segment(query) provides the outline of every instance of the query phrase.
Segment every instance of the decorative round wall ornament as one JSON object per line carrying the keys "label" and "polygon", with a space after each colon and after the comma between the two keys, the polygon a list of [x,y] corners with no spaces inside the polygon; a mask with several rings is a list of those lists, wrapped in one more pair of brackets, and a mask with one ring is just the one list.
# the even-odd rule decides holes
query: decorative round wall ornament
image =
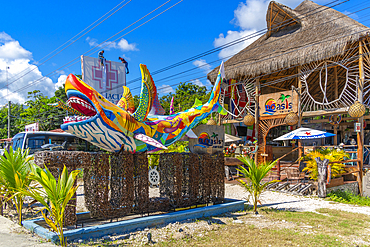
{"label": "decorative round wall ornament", "polygon": [[160,175],[158,170],[157,172],[157,167],[153,167],[155,168],[150,168],[149,173],[148,171],[149,181],[152,186],[157,186],[159,185]]}

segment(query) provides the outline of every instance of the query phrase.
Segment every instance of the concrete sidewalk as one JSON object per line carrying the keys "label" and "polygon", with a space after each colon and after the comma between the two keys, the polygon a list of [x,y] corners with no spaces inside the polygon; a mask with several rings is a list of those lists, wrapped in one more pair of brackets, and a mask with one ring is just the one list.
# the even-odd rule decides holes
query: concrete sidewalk
{"label": "concrete sidewalk", "polygon": [[0,215],[0,247],[56,247],[55,244],[42,242],[42,239],[32,235],[31,233],[22,227],[14,223],[10,220]]}

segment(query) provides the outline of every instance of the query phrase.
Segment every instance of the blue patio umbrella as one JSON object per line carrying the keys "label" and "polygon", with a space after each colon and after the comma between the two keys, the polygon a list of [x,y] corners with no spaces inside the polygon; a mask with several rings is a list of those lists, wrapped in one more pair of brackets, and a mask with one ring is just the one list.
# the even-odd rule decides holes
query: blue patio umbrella
{"label": "blue patio umbrella", "polygon": [[274,141],[280,141],[296,139],[315,139],[329,137],[335,136],[335,134],[329,133],[324,131],[316,130],[308,128],[299,128],[288,133],[273,140]]}

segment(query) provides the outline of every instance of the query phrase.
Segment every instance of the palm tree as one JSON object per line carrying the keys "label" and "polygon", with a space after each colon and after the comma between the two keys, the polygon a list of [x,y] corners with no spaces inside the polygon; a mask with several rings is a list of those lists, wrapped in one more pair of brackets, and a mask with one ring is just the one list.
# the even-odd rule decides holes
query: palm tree
{"label": "palm tree", "polygon": [[[308,171],[309,175],[311,179],[316,180],[318,179],[318,173],[317,164],[315,160],[316,157],[320,157],[323,161],[323,159],[327,159],[331,162],[339,161],[343,161],[345,158],[349,158],[349,154],[342,150],[333,149],[329,148],[321,148],[323,149],[318,149],[309,153],[305,156],[302,158],[307,161],[306,162],[306,167],[302,170],[304,171]],[[345,173],[345,164],[341,163],[332,163],[330,164],[331,170],[331,177],[333,178],[338,177],[343,173]]]}
{"label": "palm tree", "polygon": [[240,179],[238,181],[246,188],[249,193],[249,197],[248,199],[253,205],[254,214],[258,214],[257,209],[257,203],[262,203],[259,201],[259,197],[266,187],[268,185],[272,183],[278,182],[278,180],[274,180],[266,183],[262,183],[262,180],[266,177],[268,172],[276,165],[276,161],[272,162],[265,162],[257,165],[254,160],[248,157],[238,156],[237,158],[245,164],[247,168],[240,166],[238,170],[242,173],[243,177],[247,179],[247,183]]}
{"label": "palm tree", "polygon": [[292,96],[288,95],[281,94],[280,98],[279,98],[283,104],[285,100],[286,101],[285,105],[286,103],[286,108],[284,109],[288,109],[289,104],[288,106],[288,100],[287,99]]}
{"label": "palm tree", "polygon": [[9,152],[6,150],[4,150],[4,156],[0,156],[0,184],[2,193],[4,196],[5,200],[12,200],[16,208],[18,216],[18,221],[19,225],[22,225],[22,211],[24,199],[24,195],[21,192],[29,186],[31,181],[29,174],[32,157],[28,157],[28,150],[23,152],[19,149],[15,151],[10,146]]}
{"label": "palm tree", "polygon": [[32,171],[31,178],[39,183],[44,188],[41,190],[34,187],[24,191],[23,193],[32,197],[43,205],[45,209],[49,212],[49,217],[41,211],[46,223],[58,234],[61,246],[66,246],[66,243],[63,232],[65,209],[68,203],[77,190],[78,186],[74,186],[75,181],[80,170],[75,170],[68,174],[67,168],[64,166],[63,170],[57,181],[47,167],[43,169],[35,165],[30,167]]}

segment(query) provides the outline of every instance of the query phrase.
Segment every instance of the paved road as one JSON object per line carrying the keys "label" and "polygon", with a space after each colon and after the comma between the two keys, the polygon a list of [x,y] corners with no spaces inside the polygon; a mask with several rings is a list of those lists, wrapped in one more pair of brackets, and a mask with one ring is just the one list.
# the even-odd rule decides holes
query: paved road
{"label": "paved road", "polygon": [[52,247],[56,247],[56,245],[49,243],[43,243],[39,237],[33,236],[25,229],[19,226],[8,219],[0,215],[0,247]]}

